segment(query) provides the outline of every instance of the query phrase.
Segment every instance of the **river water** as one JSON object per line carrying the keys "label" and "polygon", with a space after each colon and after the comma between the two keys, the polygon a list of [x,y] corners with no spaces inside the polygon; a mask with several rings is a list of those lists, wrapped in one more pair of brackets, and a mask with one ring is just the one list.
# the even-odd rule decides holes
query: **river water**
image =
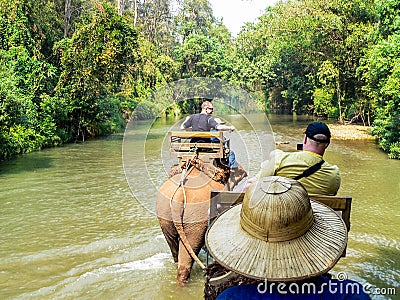
{"label": "river water", "polygon": [[[169,157],[165,135],[179,120],[158,119],[153,125],[148,122],[131,123],[127,133],[116,134],[109,137],[28,154],[0,165],[0,299],[203,299],[204,273],[195,264],[189,285],[180,288],[175,285],[176,269],[154,214],[155,189],[166,179],[166,173],[175,158]],[[399,235],[400,215],[400,161],[388,159],[373,141],[345,141],[333,140],[325,156],[326,160],[339,166],[342,176],[340,195],[351,195],[353,200],[347,256],[339,261],[331,273],[345,272],[349,278],[360,281],[376,294],[372,299],[400,299],[400,239]],[[255,140],[246,124],[235,120],[235,116],[226,116],[227,120],[234,122],[238,130],[230,136],[233,149],[251,176],[255,175],[260,163],[270,150],[272,143],[262,145],[264,152],[259,151],[261,141]],[[268,116],[274,133],[266,129],[259,132],[260,138],[283,143],[283,147],[295,149],[295,144],[301,142],[301,137],[308,120],[291,116]],[[206,261],[206,254],[201,251],[200,259]]]}

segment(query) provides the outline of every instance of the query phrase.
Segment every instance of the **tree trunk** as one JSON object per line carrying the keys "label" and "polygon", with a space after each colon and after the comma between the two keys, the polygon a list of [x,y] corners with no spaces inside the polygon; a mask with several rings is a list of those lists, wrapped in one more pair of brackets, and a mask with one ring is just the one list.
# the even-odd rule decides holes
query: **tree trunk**
{"label": "tree trunk", "polygon": [[337,97],[339,113],[339,123],[342,124],[344,123],[343,119],[341,103],[341,97],[340,80],[340,74],[338,69],[337,84],[336,90],[337,92]]}
{"label": "tree trunk", "polygon": [[119,15],[122,15],[124,11],[124,0],[117,0],[118,12]]}
{"label": "tree trunk", "polygon": [[136,27],[137,17],[138,12],[137,11],[138,9],[137,0],[135,0],[134,3],[134,27]]}
{"label": "tree trunk", "polygon": [[71,15],[71,0],[66,0],[65,3],[65,10],[64,27],[64,37],[65,39],[68,35],[68,32],[70,27]]}

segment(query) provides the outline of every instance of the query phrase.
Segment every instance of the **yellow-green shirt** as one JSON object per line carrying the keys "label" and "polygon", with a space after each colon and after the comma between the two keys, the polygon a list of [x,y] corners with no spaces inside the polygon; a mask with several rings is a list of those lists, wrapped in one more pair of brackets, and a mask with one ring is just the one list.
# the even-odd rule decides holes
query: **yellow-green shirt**
{"label": "yellow-green shirt", "polygon": [[[312,152],[307,151],[293,152],[284,152],[280,150],[271,151],[270,159],[261,164],[261,169],[256,177],[280,176],[290,178],[294,178],[302,173],[311,166],[321,161],[322,156]],[[310,196],[321,195],[336,195],[341,183],[341,178],[338,167],[325,162],[318,171],[307,177],[304,177],[298,180],[304,187]]]}

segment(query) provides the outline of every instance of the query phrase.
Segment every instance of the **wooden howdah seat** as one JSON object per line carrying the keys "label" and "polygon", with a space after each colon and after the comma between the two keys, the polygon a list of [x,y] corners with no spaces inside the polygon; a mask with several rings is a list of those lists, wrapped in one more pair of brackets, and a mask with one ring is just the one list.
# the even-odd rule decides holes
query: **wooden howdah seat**
{"label": "wooden howdah seat", "polygon": [[[226,158],[226,152],[227,144],[224,140],[223,133],[219,131],[215,132],[179,131],[171,131],[167,133],[170,143],[170,154],[179,158],[180,162],[193,158],[197,153],[197,157],[205,162],[209,162],[213,159],[218,158]],[[200,141],[196,142],[193,140],[202,140],[200,139],[209,140],[213,140],[210,142],[202,142]]]}

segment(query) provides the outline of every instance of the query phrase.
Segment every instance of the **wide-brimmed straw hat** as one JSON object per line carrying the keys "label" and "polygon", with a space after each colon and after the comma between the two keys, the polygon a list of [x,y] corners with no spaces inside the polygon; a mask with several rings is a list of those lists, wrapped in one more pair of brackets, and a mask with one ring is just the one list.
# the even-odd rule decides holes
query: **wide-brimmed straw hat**
{"label": "wide-brimmed straw hat", "polygon": [[252,184],[246,192],[244,198],[243,203],[231,208],[217,218],[209,228],[206,235],[206,244],[209,251],[215,260],[223,266],[237,273],[256,279],[266,279],[270,281],[295,281],[317,276],[326,273],[336,264],[344,250],[347,243],[347,231],[345,223],[332,209],[325,205],[315,201],[310,201],[307,192],[301,184],[295,180],[276,176],[262,178]]}

